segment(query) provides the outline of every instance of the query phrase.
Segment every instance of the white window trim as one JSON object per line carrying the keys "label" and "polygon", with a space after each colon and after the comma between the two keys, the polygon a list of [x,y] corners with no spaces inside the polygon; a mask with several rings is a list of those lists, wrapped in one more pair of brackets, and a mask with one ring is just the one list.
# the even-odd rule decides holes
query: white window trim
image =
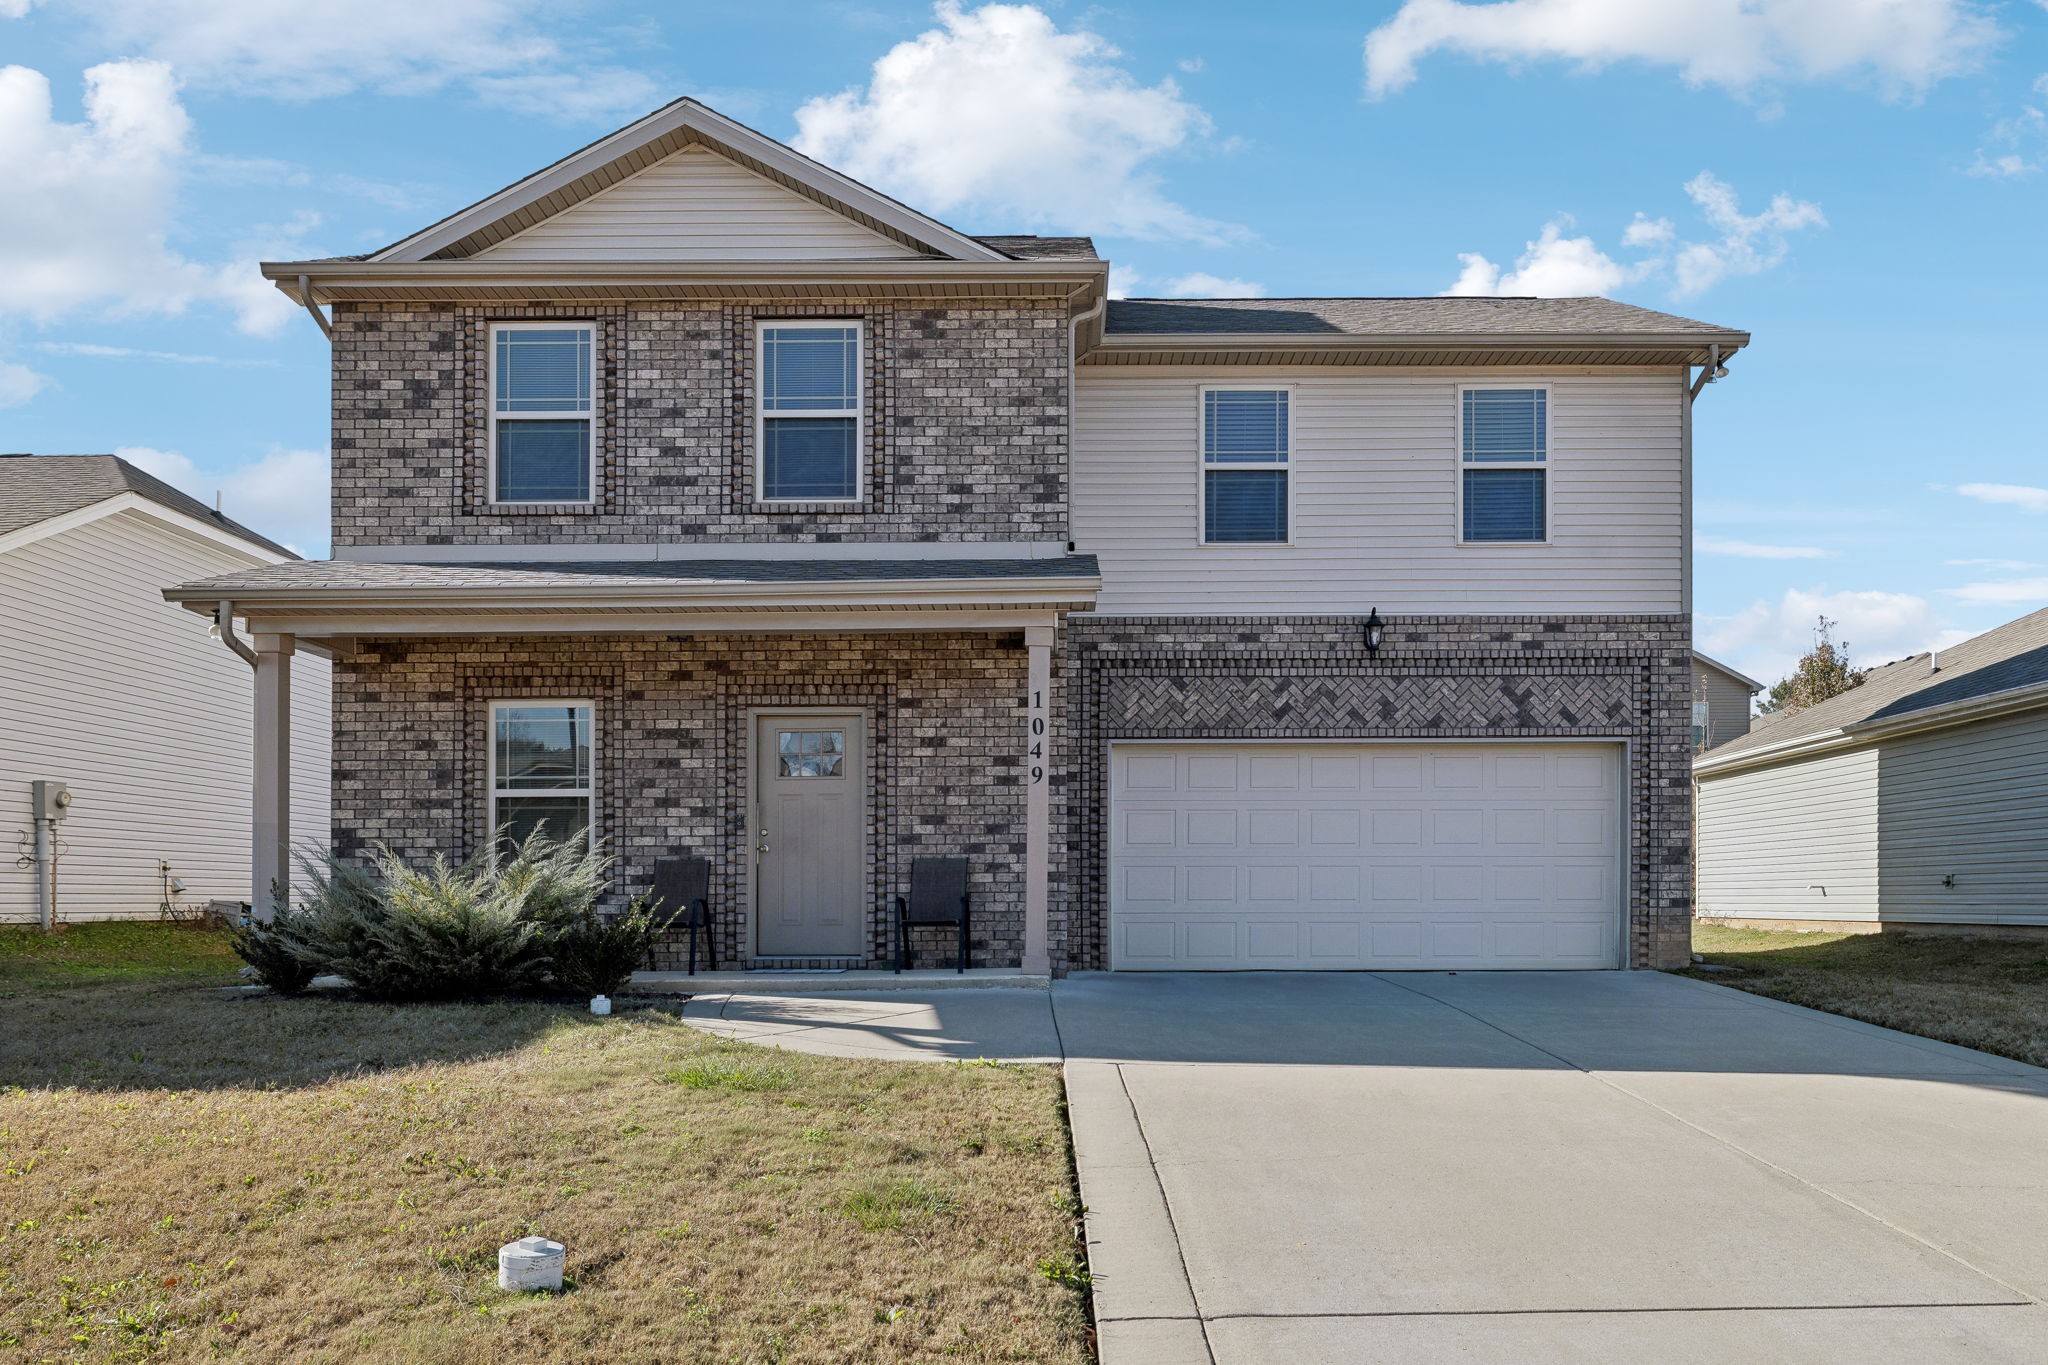
{"label": "white window trim", "polygon": [[[490,322],[488,329],[486,391],[487,425],[487,502],[494,506],[523,507],[593,507],[597,499],[597,456],[601,437],[597,367],[599,328],[593,319],[557,319]],[[580,327],[590,333],[590,366],[587,378],[590,400],[586,411],[580,414],[567,412],[500,414],[498,410],[498,337],[507,331],[560,330]],[[511,422],[572,419],[580,417],[589,422],[589,438],[586,456],[586,482],[590,496],[580,500],[549,499],[545,500],[499,499],[497,482],[498,428],[501,421]]]}
{"label": "white window trim", "polygon": [[[768,506],[856,506],[866,501],[868,470],[868,423],[865,408],[867,345],[865,321],[857,318],[764,318],[755,320],[751,404],[754,416],[754,502]],[[855,380],[853,408],[772,414],[779,419],[855,419],[855,468],[854,495],[847,498],[770,498],[765,495],[765,426],[770,414],[765,411],[762,376],[765,332],[776,327],[851,327],[855,333]]]}
{"label": "white window trim", "polygon": [[[600,780],[598,734],[598,709],[593,699],[582,697],[507,697],[489,701],[486,718],[486,766],[487,840],[495,840],[502,822],[498,819],[498,807],[501,797],[540,796],[567,797],[581,795],[587,806],[586,833],[593,846],[599,836],[596,794]],[[501,792],[498,783],[497,756],[498,722],[500,712],[506,709],[532,707],[584,707],[589,713],[590,772],[587,784],[580,788],[527,789]]]}
{"label": "white window trim", "polygon": [[[1296,498],[1297,489],[1296,426],[1298,402],[1295,384],[1247,382],[1205,382],[1198,385],[1195,398],[1196,419],[1195,474],[1196,514],[1194,533],[1196,547],[1209,551],[1235,552],[1260,551],[1294,546],[1297,531]],[[1286,473],[1287,503],[1287,538],[1275,541],[1208,541],[1206,537],[1206,474],[1211,467],[1207,458],[1207,393],[1225,391],[1256,392],[1284,392],[1287,396],[1287,459],[1281,464],[1229,464],[1213,466],[1220,469],[1255,470],[1276,470]]]}
{"label": "white window trim", "polygon": [[[1461,383],[1455,386],[1454,404],[1453,477],[1454,508],[1453,543],[1458,547],[1479,550],[1510,550],[1553,545],[1555,536],[1554,507],[1555,480],[1551,476],[1556,464],[1554,459],[1556,408],[1553,386],[1547,383],[1498,381],[1482,383]],[[1538,540],[1474,541],[1464,538],[1463,496],[1464,472],[1468,467],[1482,469],[1532,469],[1544,471],[1544,537]],[[1545,414],[1543,459],[1534,463],[1475,462],[1469,466],[1465,460],[1463,434],[1464,395],[1470,391],[1500,391],[1505,390],[1543,392]]]}

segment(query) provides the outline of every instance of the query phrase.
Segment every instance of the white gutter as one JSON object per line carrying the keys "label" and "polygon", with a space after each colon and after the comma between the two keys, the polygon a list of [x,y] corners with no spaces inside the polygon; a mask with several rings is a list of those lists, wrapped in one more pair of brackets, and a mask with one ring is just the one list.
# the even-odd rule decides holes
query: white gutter
{"label": "white gutter", "polygon": [[2048,705],[2048,682],[2035,682],[1993,693],[1891,716],[1875,717],[1729,755],[1716,756],[1711,753],[1693,762],[1694,776],[1714,776],[1836,750],[1847,749],[1911,733],[1953,727]]}
{"label": "white gutter", "polygon": [[296,296],[299,280],[309,280],[316,303],[323,288],[432,287],[456,288],[545,283],[588,286],[705,282],[726,286],[790,283],[904,282],[941,280],[1042,281],[1065,288],[1106,276],[1108,262],[1007,260],[971,262],[919,260],[788,262],[598,262],[508,261],[462,259],[413,262],[334,261],[262,262],[261,274]]}
{"label": "white gutter", "polygon": [[1358,334],[1344,333],[1110,333],[1101,345],[1111,351],[1238,350],[1415,350],[1419,349],[1496,350],[1612,349],[1637,350],[1679,346],[1716,348],[1724,356],[1749,343],[1748,333],[1621,333],[1588,331],[1544,333],[1415,332]]}

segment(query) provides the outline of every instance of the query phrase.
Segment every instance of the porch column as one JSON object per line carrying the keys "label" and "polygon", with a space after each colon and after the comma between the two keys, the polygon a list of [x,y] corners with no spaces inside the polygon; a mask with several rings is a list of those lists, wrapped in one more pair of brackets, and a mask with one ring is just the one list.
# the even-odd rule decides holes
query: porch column
{"label": "porch column", "polygon": [[254,706],[254,757],[252,779],[252,914],[257,921],[269,922],[277,910],[273,887],[289,880],[291,657],[296,649],[293,635],[256,632],[251,642],[256,655]]}
{"label": "porch column", "polygon": [[1028,657],[1026,758],[1027,780],[1024,933],[1022,970],[1029,975],[1050,973],[1048,920],[1050,841],[1050,772],[1052,752],[1051,707],[1051,669],[1055,627],[1034,625],[1024,630]]}

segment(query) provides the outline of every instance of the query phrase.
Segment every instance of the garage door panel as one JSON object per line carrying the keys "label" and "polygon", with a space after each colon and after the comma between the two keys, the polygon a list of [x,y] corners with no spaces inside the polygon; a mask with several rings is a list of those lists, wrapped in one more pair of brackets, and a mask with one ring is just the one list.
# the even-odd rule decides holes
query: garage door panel
{"label": "garage door panel", "polygon": [[1115,747],[1112,752],[1111,964],[1123,969],[1612,967],[1619,956],[1622,880],[1619,857],[1622,799],[1618,746],[1301,744],[1289,745],[1213,744]]}

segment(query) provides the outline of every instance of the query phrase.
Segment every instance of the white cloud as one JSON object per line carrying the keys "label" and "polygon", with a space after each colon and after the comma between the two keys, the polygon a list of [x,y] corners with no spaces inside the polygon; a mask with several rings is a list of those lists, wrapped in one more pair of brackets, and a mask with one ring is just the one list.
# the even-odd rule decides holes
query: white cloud
{"label": "white cloud", "polygon": [[1645,3],[1641,0],[1516,0],[1482,5],[1446,0],[1407,0],[1392,18],[1368,34],[1364,49],[1367,93],[1382,99],[1416,80],[1419,61],[1441,51],[1509,65],[1555,59],[1589,70],[1628,60],[1676,69],[1690,86],[1714,85],[1739,92],[1787,80],[1872,79],[1890,95],[1920,92],[1947,76],[1974,69],[2001,35],[1986,6],[1967,0],[1690,0],[1686,3]]}
{"label": "white cloud", "polygon": [[1962,600],[1979,603],[2010,603],[2048,601],[2048,577],[2029,578],[1970,583],[1958,588],[1944,590],[1947,594]]}
{"label": "white cloud", "polygon": [[1955,492],[1978,501],[1996,505],[2009,505],[2034,514],[2048,513],[2048,488],[2033,486],[1996,483],[1968,483],[1956,487]]}
{"label": "white cloud", "polygon": [[1109,298],[1119,300],[1131,297],[1137,288],[1147,277],[1132,268],[1112,264],[1106,291]]}
{"label": "white cloud", "polygon": [[1927,599],[1911,594],[1876,591],[1831,591],[1819,588],[1810,590],[1790,589],[1776,602],[1761,600],[1731,617],[1698,617],[1698,646],[1713,657],[1724,659],[1751,676],[1772,682],[1785,676],[1813,643],[1813,630],[1819,616],[1835,622],[1834,638],[1850,648],[1852,661],[1860,666],[1895,660],[1933,647],[1944,648],[1969,636],[1944,625]]}
{"label": "white cloud", "polygon": [[1122,54],[1104,38],[1085,30],[1062,32],[1037,6],[991,4],[969,11],[953,0],[942,0],[935,11],[939,26],[892,48],[874,63],[868,86],[810,100],[797,111],[797,149],[940,215],[962,210],[1005,215],[1003,226],[1054,226],[1145,238],[1181,238],[1214,243],[1241,238],[1244,230],[1199,216],[1166,197],[1153,166],[1160,157],[1197,145],[1211,130],[1210,120],[1169,78],[1147,87],[1114,62]]}
{"label": "white cloud", "polygon": [[1649,279],[1669,277],[1674,297],[1694,297],[1727,276],[1759,274],[1782,263],[1790,251],[1790,233],[1827,225],[1819,205],[1780,194],[1760,213],[1744,215],[1734,188],[1704,170],[1683,186],[1712,235],[1698,241],[1680,240],[1676,226],[1667,218],[1652,219],[1639,211],[1622,233],[1622,247],[1646,253],[1633,260],[1620,260],[1600,248],[1590,236],[1566,236],[1573,219],[1565,215],[1545,225],[1537,239],[1526,243],[1512,270],[1505,270],[1480,252],[1460,253],[1461,273],[1444,294],[1456,296],[1512,296],[1565,297],[1611,294]]}
{"label": "white cloud", "polygon": [[1995,558],[1963,558],[1945,560],[1943,564],[1953,567],[1972,567],[2014,572],[2042,568],[2040,562]]}
{"label": "white cloud", "polygon": [[[241,330],[267,336],[290,316],[289,305],[253,272],[255,242],[244,244],[248,259],[209,265],[187,259],[167,243],[177,189],[190,152],[190,125],[169,67],[154,61],[125,61],[98,65],[84,72],[84,123],[65,123],[54,116],[50,83],[43,74],[21,66],[0,67],[0,181],[8,190],[0,199],[0,312],[47,323],[80,311],[180,313],[196,302],[212,302],[234,310]],[[267,232],[264,244],[293,241],[312,224],[310,220]]]}
{"label": "white cloud", "polygon": [[1771,560],[1815,559],[1827,557],[1828,552],[1817,547],[1762,544],[1741,540],[1699,535],[1695,541],[1695,549],[1700,553],[1722,556]]}
{"label": "white cloud", "polygon": [[[2048,157],[2048,111],[2037,105],[2028,105],[1992,126],[1964,173],[1981,178],[2012,179],[2026,176],[2041,170],[2044,157]],[[2034,81],[2032,89],[2037,95],[2048,95],[2048,74]]]}
{"label": "white cloud", "polygon": [[644,76],[604,64],[595,44],[565,41],[532,17],[541,7],[516,0],[146,0],[45,0],[48,9],[72,12],[86,22],[103,45],[170,63],[194,87],[300,101],[371,89],[392,94],[422,94],[457,83],[473,89],[484,101],[578,121],[644,112],[655,102],[653,83]]}
{"label": "white cloud", "polygon": [[1169,280],[1165,287],[1165,297],[1177,298],[1251,299],[1267,297],[1267,291],[1261,284],[1236,278],[1222,278],[1210,273],[1197,271]]}
{"label": "white cloud", "polygon": [[105,359],[132,359],[192,365],[217,365],[231,367],[277,367],[279,362],[273,359],[236,359],[207,354],[163,351],[87,342],[41,342],[34,349],[47,354],[66,357]]}
{"label": "white cloud", "polygon": [[0,361],[0,407],[18,406],[29,401],[48,384],[47,377],[22,365]]}
{"label": "white cloud", "polygon": [[135,446],[117,448],[114,453],[212,506],[218,491],[224,515],[302,554],[325,553],[330,532],[329,517],[330,460],[324,452],[273,446],[261,458],[222,470],[202,470],[182,452]]}

